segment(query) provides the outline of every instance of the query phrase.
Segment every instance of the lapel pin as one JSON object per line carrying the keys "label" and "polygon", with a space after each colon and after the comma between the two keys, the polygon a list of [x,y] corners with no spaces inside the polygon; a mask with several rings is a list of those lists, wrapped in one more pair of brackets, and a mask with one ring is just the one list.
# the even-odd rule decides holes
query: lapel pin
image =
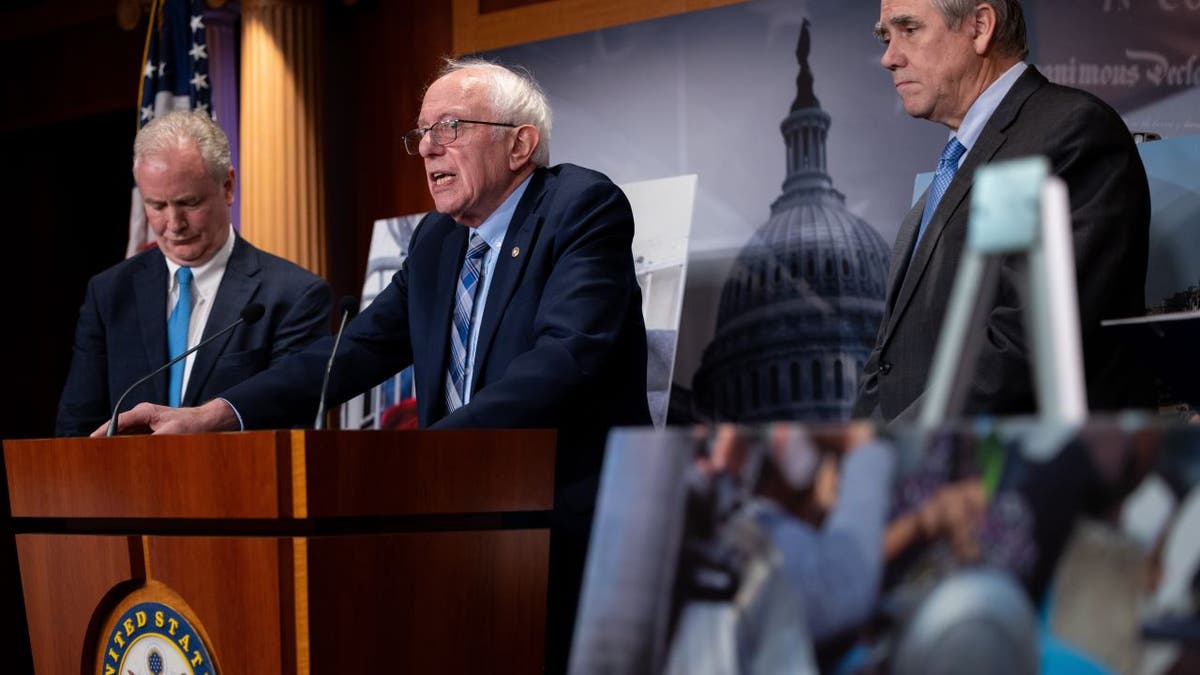
{"label": "lapel pin", "polygon": [[514,246],[511,251],[511,257],[516,258],[520,253],[520,249],[518,246]]}

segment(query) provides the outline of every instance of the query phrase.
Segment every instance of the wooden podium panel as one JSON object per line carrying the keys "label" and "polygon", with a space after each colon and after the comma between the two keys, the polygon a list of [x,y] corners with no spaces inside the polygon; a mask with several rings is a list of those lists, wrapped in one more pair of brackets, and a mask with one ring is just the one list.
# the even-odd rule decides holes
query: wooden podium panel
{"label": "wooden podium panel", "polygon": [[130,605],[129,597],[162,586],[177,596],[200,623],[221,673],[456,672],[539,672],[543,661],[554,465],[554,432],[545,431],[377,432],[278,431],[163,437],[6,441],[4,455],[36,673],[96,673],[96,657],[114,624],[113,609]]}
{"label": "wooden podium panel", "polygon": [[113,536],[24,534],[16,537],[25,600],[26,616],[36,673],[80,673],[93,616],[113,589],[133,576],[130,562],[128,538]]}
{"label": "wooden podium panel", "polygon": [[374,431],[338,432],[300,432],[307,451],[308,514],[313,517],[391,514],[402,515],[531,511],[553,509],[554,432],[457,430],[416,432]]}
{"label": "wooden podium panel", "polygon": [[296,648],[285,608],[293,590],[289,579],[279,572],[282,559],[291,555],[290,539],[262,537],[228,537],[173,536],[146,538],[147,577],[165,584],[181,595],[204,624],[225,672],[265,673],[286,671],[285,666]]}
{"label": "wooden podium panel", "polygon": [[140,436],[90,439],[47,439],[4,441],[12,517],[111,518],[273,518],[290,513],[290,503],[280,504],[280,498],[290,487],[290,476],[279,476],[280,468],[290,471],[289,432],[259,432],[251,433],[224,433],[170,437]]}
{"label": "wooden podium panel", "polygon": [[[370,649],[346,650],[342,645],[358,642],[386,646],[388,667],[382,672],[411,673],[540,673],[543,667],[546,579],[527,574],[527,570],[548,568],[549,538],[547,531],[522,530],[518,531],[417,533],[341,538],[316,538],[309,541],[310,579],[331,579],[332,583],[309,585],[310,652],[313,673],[362,673],[378,671],[378,651]],[[418,649],[402,649],[401,644],[420,645]]]}

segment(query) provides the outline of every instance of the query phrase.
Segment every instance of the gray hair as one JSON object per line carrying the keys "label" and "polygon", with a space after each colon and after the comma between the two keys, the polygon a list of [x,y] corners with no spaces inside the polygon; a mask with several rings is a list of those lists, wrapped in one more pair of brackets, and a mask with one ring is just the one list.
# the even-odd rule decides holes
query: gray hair
{"label": "gray hair", "polygon": [[217,184],[223,184],[228,177],[232,162],[229,142],[224,132],[203,112],[194,110],[173,112],[156,117],[139,130],[135,138],[133,148],[133,169],[135,173],[141,161],[150,156],[170,153],[187,147],[193,143],[199,151],[207,171]]}
{"label": "gray hair", "polygon": [[485,80],[489,94],[488,98],[494,113],[500,117],[498,121],[533,125],[539,133],[539,142],[530,159],[535,166],[549,166],[550,141],[552,125],[552,113],[544,91],[525,68],[510,68],[482,58],[469,57],[461,59],[446,59],[444,66],[438,74],[438,79],[462,70],[470,70]]}
{"label": "gray hair", "polygon": [[931,4],[941,15],[951,29],[957,29],[979,4],[986,4],[992,7],[996,16],[995,45],[1001,53],[1023,59],[1028,55],[1028,47],[1026,25],[1020,0],[931,0]]}

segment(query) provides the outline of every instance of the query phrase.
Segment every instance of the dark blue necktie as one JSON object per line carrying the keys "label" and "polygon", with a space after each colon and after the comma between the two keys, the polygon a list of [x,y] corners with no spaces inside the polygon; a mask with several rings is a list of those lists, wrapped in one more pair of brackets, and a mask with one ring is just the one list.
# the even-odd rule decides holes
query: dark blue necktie
{"label": "dark blue necktie", "polygon": [[472,231],[468,251],[463,263],[457,290],[450,345],[450,355],[445,384],[445,399],[447,413],[452,412],[463,405],[470,332],[474,301],[481,278],[483,258],[489,248],[488,243]]}
{"label": "dark blue necktie", "polygon": [[916,240],[913,249],[914,253],[939,202],[953,179],[958,168],[959,162],[966,149],[955,137],[950,139],[943,150],[927,196]]}
{"label": "dark blue necktie", "polygon": [[[192,307],[192,271],[187,267],[180,267],[175,274],[179,289],[178,300],[168,319],[167,327],[169,359],[173,359],[186,351]],[[169,372],[169,406],[180,407],[186,359],[171,365]]]}

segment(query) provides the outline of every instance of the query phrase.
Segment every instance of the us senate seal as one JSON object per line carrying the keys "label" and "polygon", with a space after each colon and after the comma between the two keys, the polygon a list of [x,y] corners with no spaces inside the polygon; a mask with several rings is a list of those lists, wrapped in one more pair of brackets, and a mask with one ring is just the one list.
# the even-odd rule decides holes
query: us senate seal
{"label": "us senate seal", "polygon": [[166,604],[153,600],[132,605],[119,616],[105,643],[100,672],[104,675],[216,675],[215,666],[200,634],[182,614]]}

